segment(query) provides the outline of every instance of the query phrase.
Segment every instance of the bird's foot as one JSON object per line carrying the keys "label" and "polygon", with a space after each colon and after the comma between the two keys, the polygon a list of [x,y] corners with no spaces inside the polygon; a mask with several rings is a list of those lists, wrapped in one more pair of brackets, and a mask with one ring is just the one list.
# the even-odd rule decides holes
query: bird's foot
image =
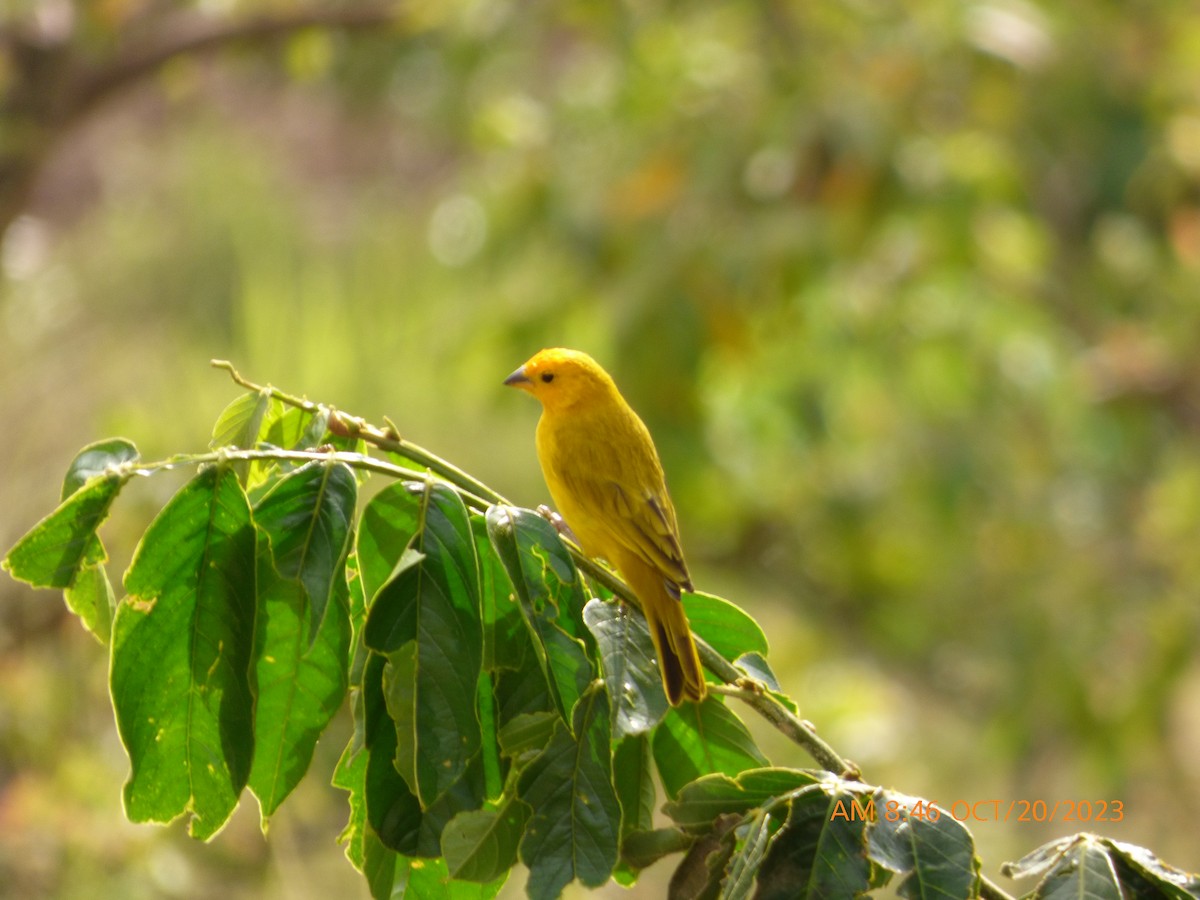
{"label": "bird's foot", "polygon": [[536,512],[549,521],[560,535],[578,545],[579,541],[563,517],[549,507],[543,504],[538,506]]}

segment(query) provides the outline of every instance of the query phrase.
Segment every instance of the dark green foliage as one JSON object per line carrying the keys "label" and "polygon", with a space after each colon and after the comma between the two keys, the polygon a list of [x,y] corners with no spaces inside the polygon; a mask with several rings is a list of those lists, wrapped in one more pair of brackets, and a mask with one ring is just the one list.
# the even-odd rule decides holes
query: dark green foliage
{"label": "dark green foliage", "polygon": [[[131,769],[124,795],[126,814],[133,821],[167,822],[189,814],[191,834],[207,840],[225,824],[249,786],[265,824],[307,771],[317,742],[348,697],[355,727],[333,779],[348,795],[349,819],[341,839],[375,897],[492,898],[519,861],[530,869],[526,892],[536,900],[556,898],[568,884],[635,883],[643,867],[681,853],[669,892],[676,898],[849,898],[894,880],[900,897],[945,899],[976,896],[982,882],[971,833],[937,806],[828,771],[772,766],[729,700],[777,697],[781,716],[794,709],[770,673],[764,632],[743,610],[720,598],[697,594],[683,598],[705,650],[733,664],[704,703],[667,707],[643,618],[586,579],[552,524],[534,512],[483,500],[432,474],[395,468],[395,480],[358,507],[360,477],[375,464],[354,452],[294,452],[321,444],[329,413],[285,409],[274,396],[255,391],[226,409],[214,433],[243,445],[189,458],[201,468],[149,524],[134,555],[111,628],[111,695]],[[166,464],[140,464],[131,443],[118,440],[86,447],[69,469],[62,504],[11,549],[3,564],[17,577],[41,587],[62,589],[88,628],[106,638],[113,596],[97,531],[134,466],[149,475]],[[1086,834],[1055,841],[1008,868],[1011,875],[1039,877],[1031,897],[1198,897],[1196,880],[1135,847]],[[655,823],[661,785],[668,823]],[[266,435],[273,446],[250,451]]]}

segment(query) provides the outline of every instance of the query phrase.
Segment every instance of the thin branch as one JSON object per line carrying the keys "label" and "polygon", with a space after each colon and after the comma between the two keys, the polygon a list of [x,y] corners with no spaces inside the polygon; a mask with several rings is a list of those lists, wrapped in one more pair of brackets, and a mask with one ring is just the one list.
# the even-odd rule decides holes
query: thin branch
{"label": "thin branch", "polygon": [[230,45],[272,41],[308,28],[357,31],[394,27],[402,21],[401,3],[377,0],[371,3],[356,3],[276,14],[224,20],[190,13],[173,13],[156,18],[153,37],[118,43],[110,58],[94,61],[72,36],[49,38],[18,22],[0,28],[0,68],[13,70],[0,77],[0,121],[12,120],[0,150],[0,237],[28,203],[36,182],[56,146],[72,128],[96,106],[122,90],[150,76],[174,59],[216,51]]}
{"label": "thin branch", "polygon": [[204,18],[177,16],[182,21],[172,32],[143,47],[131,48],[106,65],[80,72],[71,101],[71,112],[75,115],[83,114],[110,95],[145,77],[176,58],[210,52],[232,44],[273,40],[307,28],[324,28],[342,30],[366,30],[394,24],[400,16],[397,4],[349,5],[342,7],[309,9],[278,15],[261,15],[239,21],[221,21]]}
{"label": "thin branch", "polygon": [[[278,461],[299,463],[318,462],[341,462],[354,468],[408,480],[420,480],[428,477],[426,472],[400,466],[361,453],[332,450],[289,450],[271,447],[262,449],[225,447],[199,454],[186,454],[148,463],[137,460],[112,465],[110,469],[114,474],[144,476],[181,467],[224,462]],[[484,503],[480,498],[470,497],[476,503]]]}
{"label": "thin branch", "polygon": [[258,392],[268,391],[272,397],[288,405],[313,413],[323,408],[328,409],[330,416],[330,430],[343,436],[360,438],[386,452],[393,453],[428,469],[462,490],[493,505],[514,505],[497,492],[452,464],[421,447],[401,438],[393,425],[385,430],[372,425],[363,419],[282,391],[270,385],[259,385],[243,377],[229,361],[214,359],[209,362],[213,367],[226,370],[234,382],[250,390]]}

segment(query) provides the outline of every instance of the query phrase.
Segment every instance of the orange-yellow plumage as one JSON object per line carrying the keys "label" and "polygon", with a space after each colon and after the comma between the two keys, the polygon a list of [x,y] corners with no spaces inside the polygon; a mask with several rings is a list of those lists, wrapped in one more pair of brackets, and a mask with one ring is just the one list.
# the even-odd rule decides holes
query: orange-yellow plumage
{"label": "orange-yellow plumage", "polygon": [[676,706],[684,699],[699,700],[705,696],[705,681],[679,593],[692,587],[681,549],[675,512],[667,492],[661,464],[646,426],[619,393],[613,380],[591,357],[578,351],[557,348],[540,351],[505,381],[525,390],[542,402],[543,411],[537,427],[536,444],[540,464],[554,503],[588,555],[610,561],[640,600],[654,642],[668,700]]}

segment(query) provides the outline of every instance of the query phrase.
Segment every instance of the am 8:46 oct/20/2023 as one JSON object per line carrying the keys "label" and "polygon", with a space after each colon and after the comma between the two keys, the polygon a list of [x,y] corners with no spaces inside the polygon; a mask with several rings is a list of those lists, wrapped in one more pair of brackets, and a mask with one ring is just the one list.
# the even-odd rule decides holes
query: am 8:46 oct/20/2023
{"label": "am 8:46 oct/20/2023", "polygon": [[[882,817],[893,823],[903,817],[937,821],[945,814],[960,822],[974,821],[1025,822],[1121,822],[1124,818],[1124,803],[1119,800],[1059,800],[1055,801],[1016,799],[1011,800],[989,799],[970,801],[960,799],[944,806],[937,801],[917,800],[910,806],[891,799],[882,807]],[[880,814],[873,797],[864,801],[855,797],[836,802],[830,814],[831,820],[837,819],[875,821]]]}

